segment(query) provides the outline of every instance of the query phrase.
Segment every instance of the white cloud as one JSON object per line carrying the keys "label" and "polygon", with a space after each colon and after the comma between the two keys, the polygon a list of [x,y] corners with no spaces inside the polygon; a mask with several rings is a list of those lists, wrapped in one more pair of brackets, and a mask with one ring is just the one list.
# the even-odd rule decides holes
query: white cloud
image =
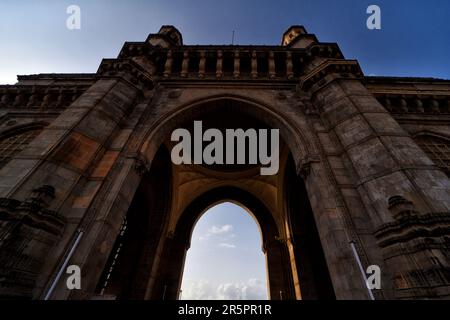
{"label": "white cloud", "polygon": [[236,248],[236,246],[232,244],[228,243],[219,243],[218,246],[220,247],[234,249],[232,248]]}
{"label": "white cloud", "polygon": [[185,284],[183,284],[182,299],[185,300],[267,300],[267,289],[263,281],[256,279],[250,279],[246,282],[242,283],[224,283],[214,287],[210,282],[202,280],[200,281],[189,281]]}
{"label": "white cloud", "polygon": [[226,241],[226,238],[234,238],[237,236],[233,233],[230,233],[234,230],[233,226],[229,224],[224,224],[226,225],[219,226],[213,225],[215,226],[210,227],[204,235],[202,235],[197,238],[200,241],[204,241],[209,239],[213,236],[220,236],[222,240],[222,241]]}
{"label": "white cloud", "polygon": [[210,283],[201,279],[200,281],[189,281],[185,284],[183,284],[182,292],[181,297],[182,300],[214,300],[214,291]]}
{"label": "white cloud", "polygon": [[225,224],[227,225],[219,226],[212,226],[208,231],[208,233],[213,234],[225,234],[230,232],[233,230],[233,226],[229,224]]}

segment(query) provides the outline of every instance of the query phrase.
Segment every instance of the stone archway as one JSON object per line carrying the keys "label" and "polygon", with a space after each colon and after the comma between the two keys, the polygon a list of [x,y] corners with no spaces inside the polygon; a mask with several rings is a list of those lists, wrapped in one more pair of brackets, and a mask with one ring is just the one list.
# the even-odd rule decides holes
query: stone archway
{"label": "stone archway", "polygon": [[[289,133],[293,128],[280,117],[253,102],[248,104],[242,99],[216,98],[184,107],[182,112],[168,117],[156,127],[158,132],[144,133],[147,138],[142,144],[143,163],[151,163],[149,173],[161,166],[161,156],[150,157],[154,149],[160,156],[163,148],[170,147],[167,136],[174,129],[196,119],[205,119],[207,124],[211,115],[226,123],[226,115],[235,112],[239,114],[240,120],[234,120],[242,126],[262,126],[279,125],[282,137],[280,171],[275,177],[260,177],[258,167],[231,168],[231,172],[214,167],[210,168],[201,165],[183,166],[172,166],[170,201],[168,208],[160,212],[160,230],[150,242],[154,246],[153,257],[141,252],[133,254],[145,259],[141,262],[149,267],[147,275],[138,274],[139,267],[131,267],[134,279],[139,279],[140,287],[127,290],[134,293],[117,296],[122,298],[177,299],[181,283],[184,260],[190,241],[189,237],[196,219],[208,206],[223,200],[231,200],[239,203],[253,212],[262,230],[264,246],[264,250],[267,256],[270,297],[274,299],[305,299],[334,298],[334,292],[321,244],[308,196],[305,190],[295,190],[299,185],[286,182],[287,178],[298,179],[297,170],[300,153],[304,156],[304,150],[311,149],[311,144],[301,145],[302,135]],[[304,210],[314,235],[305,242],[299,241],[293,243],[293,235],[299,232],[293,221],[299,220],[289,216],[299,214],[298,210]],[[311,255],[316,250],[321,260],[320,270],[315,275],[311,267],[314,263],[308,266],[299,257],[299,251],[306,250],[307,245]],[[128,216],[136,206],[137,198],[157,198],[158,190],[154,190],[155,194],[142,194],[141,190],[148,176],[141,177],[141,186],[131,203]],[[306,207],[289,208],[288,195],[302,197]],[[319,278],[328,279],[327,284],[310,281],[308,286],[303,284],[309,278],[317,279],[319,274]],[[329,293],[318,293],[322,288]],[[105,270],[110,268],[110,258]],[[311,258],[310,262],[317,262],[317,259]],[[289,135],[293,138],[285,142]],[[221,125],[215,122],[208,125]],[[155,149],[158,142],[160,147]]]}
{"label": "stone archway", "polygon": [[[142,278],[143,273],[136,273],[137,268],[131,268],[141,284],[137,291],[133,286],[132,294],[118,295],[111,293],[115,298],[151,299],[161,299],[166,285],[160,282],[167,276],[160,274],[164,251],[176,234],[178,222],[188,205],[205,193],[216,188],[229,187],[237,188],[251,194],[263,204],[271,214],[277,228],[276,238],[285,248],[277,250],[288,256],[288,268],[285,262],[280,263],[290,272],[289,280],[283,280],[285,284],[279,285],[272,281],[274,299],[280,296],[279,291],[285,292],[283,299],[312,299],[333,297],[340,298],[366,298],[366,293],[348,242],[349,229],[338,216],[344,214],[343,208],[336,208],[335,197],[338,192],[337,187],[330,178],[330,170],[318,155],[316,138],[300,112],[287,105],[285,109],[279,109],[267,104],[259,104],[257,98],[224,94],[195,99],[179,100],[169,104],[165,100],[152,102],[152,110],[142,118],[140,127],[130,137],[126,155],[118,161],[116,173],[109,178],[114,187],[112,191],[99,196],[95,210],[103,217],[96,221],[96,226],[86,232],[89,242],[81,241],[80,248],[72,259],[86,270],[96,270],[84,276],[85,286],[80,292],[68,292],[60,285],[56,295],[68,296],[72,299],[89,298],[101,293],[102,278],[110,267],[111,255],[115,255],[115,243],[121,231],[121,223],[127,216],[133,206],[139,185],[146,184],[145,179],[158,162],[156,156],[163,148],[172,147],[168,140],[173,130],[202,117],[212,116],[226,122],[221,110],[226,110],[225,114],[232,114],[231,121],[237,117],[255,127],[279,128],[281,137],[280,170],[277,175],[260,177],[258,167],[247,167],[241,170],[222,170],[199,165],[171,167],[170,203],[161,213],[160,221],[164,221],[154,242],[153,253],[145,255],[142,250],[135,254],[144,257],[141,263],[149,268],[146,275]],[[306,275],[308,268],[295,258],[299,246],[295,245],[288,215],[298,213],[286,210],[285,173],[303,180],[306,191],[303,195],[311,207],[309,221],[313,222],[317,230],[315,248],[323,249],[323,265],[331,280],[329,294],[323,296],[301,286],[299,273]],[[166,292],[165,297],[176,298],[177,285],[172,285],[171,293]],[[287,161],[291,154],[292,164],[287,172]],[[184,253],[178,259],[183,262]],[[310,292],[302,296],[302,290]],[[169,281],[178,281],[176,276]]]}
{"label": "stone archway", "polygon": [[177,299],[180,289],[186,253],[190,245],[191,234],[198,218],[210,207],[224,200],[238,203],[252,213],[261,229],[263,241],[263,250],[266,255],[269,289],[269,295],[271,299],[295,299],[289,253],[275,222],[271,214],[261,201],[250,193],[235,187],[219,187],[206,192],[193,201],[184,211],[178,221],[175,231],[166,244],[162,258],[158,280],[153,288],[152,298],[157,299],[163,297],[167,299]]}

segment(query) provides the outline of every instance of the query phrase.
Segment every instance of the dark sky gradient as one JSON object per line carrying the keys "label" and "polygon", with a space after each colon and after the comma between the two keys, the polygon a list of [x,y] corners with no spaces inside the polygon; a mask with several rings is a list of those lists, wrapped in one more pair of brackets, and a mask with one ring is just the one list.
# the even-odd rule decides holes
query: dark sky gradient
{"label": "dark sky gradient", "polygon": [[[0,83],[15,81],[15,74],[26,74],[44,72],[95,72],[102,58],[116,56],[125,41],[143,41],[149,33],[156,33],[162,24],[174,24],[182,33],[186,44],[230,44],[232,30],[236,30],[236,44],[279,44],[282,34],[291,24],[303,24],[308,31],[317,35],[320,41],[338,43],[347,58],[357,58],[367,75],[428,76],[450,79],[450,0],[410,1],[403,0],[379,1],[344,0],[328,1],[317,0],[275,1],[228,0],[224,1],[206,0],[156,0],[152,1],[136,0],[123,1],[115,0],[1,0],[0,5],[0,38],[2,42],[0,53]],[[78,4],[82,11],[82,30],[72,31],[65,28],[66,9],[69,4]],[[382,12],[382,30],[367,30],[366,25],[366,9],[371,4],[380,5]]]}

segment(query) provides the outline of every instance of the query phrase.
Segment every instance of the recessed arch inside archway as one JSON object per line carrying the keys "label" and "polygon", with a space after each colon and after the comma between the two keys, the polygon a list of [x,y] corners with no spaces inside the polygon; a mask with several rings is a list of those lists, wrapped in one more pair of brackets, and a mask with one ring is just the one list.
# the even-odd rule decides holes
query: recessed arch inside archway
{"label": "recessed arch inside archway", "polygon": [[[134,180],[139,185],[127,213],[128,228],[123,239],[118,238],[107,262],[98,288],[98,292],[110,294],[119,299],[179,299],[181,294],[183,272],[194,226],[206,210],[223,201],[237,203],[251,213],[260,229],[260,245],[265,255],[268,295],[269,299],[310,299],[335,298],[315,221],[303,180],[297,174],[297,163],[308,146],[297,146],[301,141],[291,127],[254,106],[230,99],[223,99],[196,106],[184,111],[183,115],[165,122],[160,129],[150,135],[142,150],[142,155],[151,168],[139,178]],[[280,129],[280,171],[273,176],[263,177],[259,173],[260,165],[236,165],[228,167],[202,164],[176,165],[171,161],[170,133],[172,129],[185,128],[192,131],[192,123],[197,120],[204,121],[205,128],[217,128],[222,131],[231,128],[257,128]],[[237,279],[241,284],[245,280]]]}
{"label": "recessed arch inside archway", "polygon": [[225,201],[216,204],[205,211],[195,225],[191,238],[191,244],[187,254],[184,267],[180,298],[184,300],[206,300],[210,299],[233,300],[268,300],[268,292],[266,258],[262,246],[262,233],[257,221],[250,213],[250,211],[236,202]]}

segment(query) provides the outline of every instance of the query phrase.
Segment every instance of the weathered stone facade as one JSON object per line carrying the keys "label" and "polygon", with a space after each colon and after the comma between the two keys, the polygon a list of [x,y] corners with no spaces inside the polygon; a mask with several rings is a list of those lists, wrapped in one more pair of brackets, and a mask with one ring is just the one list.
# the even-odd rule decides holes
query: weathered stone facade
{"label": "weathered stone facade", "polygon": [[[201,46],[183,45],[182,36],[174,27],[164,26],[144,42],[126,42],[117,59],[104,59],[95,74],[58,74],[19,76],[17,85],[0,87],[0,297],[31,299],[94,299],[98,298],[137,299],[174,299],[178,296],[185,256],[196,219],[210,206],[224,200],[235,201],[250,210],[260,224],[267,261],[271,299],[368,299],[368,294],[350,245],[354,242],[363,266],[378,265],[382,272],[382,287],[374,292],[376,299],[450,298],[450,81],[438,79],[365,77],[356,61],[344,58],[337,44],[320,42],[302,27],[293,26],[283,35],[282,46]],[[170,160],[170,134],[177,127],[189,127],[198,118],[212,126],[263,127],[279,129],[282,139],[280,170],[275,176],[260,176],[258,167],[251,166],[223,168],[198,165],[173,165]],[[82,290],[67,290],[64,278],[55,280],[66,259],[82,269]]]}

